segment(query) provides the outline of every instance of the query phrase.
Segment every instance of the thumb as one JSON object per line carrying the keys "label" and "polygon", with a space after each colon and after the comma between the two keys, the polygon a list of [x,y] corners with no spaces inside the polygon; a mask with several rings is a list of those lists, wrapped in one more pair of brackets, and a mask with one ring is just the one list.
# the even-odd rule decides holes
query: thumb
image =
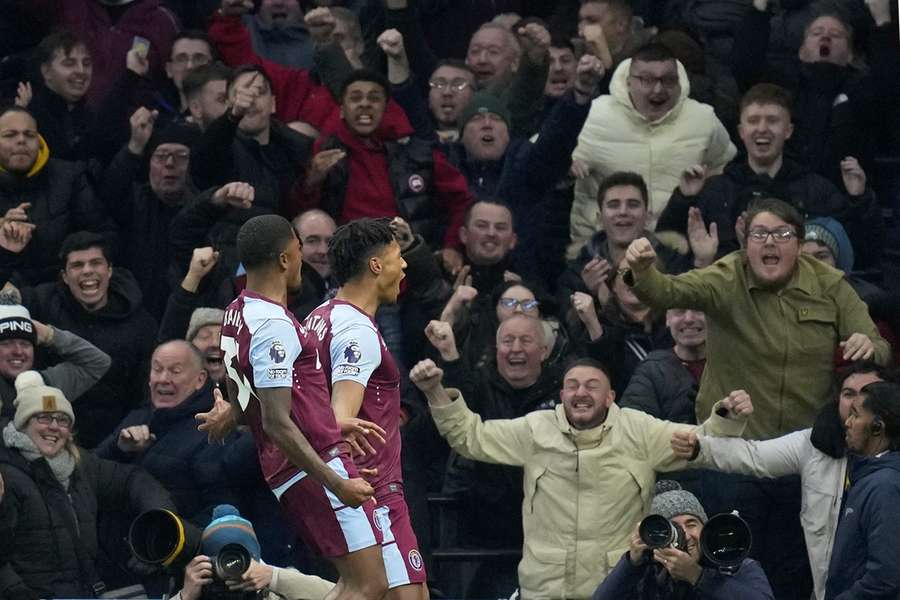
{"label": "thumb", "polygon": [[710,237],[717,238],[718,238],[718,229],[717,224],[716,222],[712,222],[709,226],[709,233]]}
{"label": "thumb", "polygon": [[155,434],[151,433],[149,436],[149,441],[155,442],[157,438]]}

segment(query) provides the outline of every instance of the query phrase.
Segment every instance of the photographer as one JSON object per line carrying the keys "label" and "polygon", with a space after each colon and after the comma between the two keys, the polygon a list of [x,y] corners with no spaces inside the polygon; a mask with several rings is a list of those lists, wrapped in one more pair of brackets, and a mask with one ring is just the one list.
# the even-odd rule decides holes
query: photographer
{"label": "photographer", "polygon": [[[261,598],[270,594],[294,600],[322,600],[335,585],[318,577],[305,575],[294,569],[273,567],[260,562],[260,547],[251,523],[242,517],[232,505],[218,505],[213,513],[214,519],[203,532],[199,553],[185,566],[184,587],[171,600],[216,600],[220,598]],[[234,546],[242,547],[250,565],[240,576],[232,579],[227,571],[241,562],[232,555]],[[225,560],[223,554],[231,549],[231,555]]]}
{"label": "photographer", "polygon": [[[691,493],[681,489],[676,482],[665,482],[673,486],[653,498],[650,513],[663,516],[683,532],[683,537],[668,547],[652,549],[644,542],[636,529],[632,536],[630,548],[593,594],[593,600],[653,600],[657,599],[700,600],[773,600],[773,595],[770,586],[760,566],[756,561],[745,558],[737,571],[732,574],[725,574],[714,568],[704,567],[701,563],[700,537],[707,521],[706,513],[697,498]],[[656,489],[665,484],[659,482]]]}

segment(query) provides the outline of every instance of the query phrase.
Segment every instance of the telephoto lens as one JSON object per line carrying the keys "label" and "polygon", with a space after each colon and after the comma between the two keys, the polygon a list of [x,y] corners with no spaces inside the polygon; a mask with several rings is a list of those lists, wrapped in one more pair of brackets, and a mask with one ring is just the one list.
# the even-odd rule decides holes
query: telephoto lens
{"label": "telephoto lens", "polygon": [[684,551],[688,548],[685,534],[683,530],[680,526],[661,515],[654,514],[646,517],[642,520],[639,526],[639,535],[641,540],[651,549],[657,549],[669,547],[674,547]]}
{"label": "telephoto lens", "polygon": [[707,566],[712,566],[723,572],[736,572],[744,560],[748,557],[752,544],[752,536],[749,525],[735,512],[715,515],[706,523],[700,538],[701,562]]}

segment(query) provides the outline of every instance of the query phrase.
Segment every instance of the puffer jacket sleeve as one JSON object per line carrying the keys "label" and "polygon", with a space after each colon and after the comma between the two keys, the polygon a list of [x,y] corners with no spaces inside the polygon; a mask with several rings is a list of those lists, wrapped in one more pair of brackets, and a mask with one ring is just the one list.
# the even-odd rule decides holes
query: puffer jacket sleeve
{"label": "puffer jacket sleeve", "polygon": [[645,361],[638,365],[631,378],[628,386],[619,401],[619,405],[623,408],[632,408],[648,414],[657,418],[664,418],[664,413],[659,401],[660,395],[656,384],[661,381],[665,382],[665,374],[662,370],[660,361]]}
{"label": "puffer jacket sleeve", "polygon": [[700,453],[695,461],[697,467],[705,466],[729,473],[738,473],[764,478],[775,478],[788,475],[800,474],[802,468],[809,458],[808,452],[812,447],[809,441],[810,430],[807,429],[769,440],[759,441],[749,441],[739,438],[700,437]]}

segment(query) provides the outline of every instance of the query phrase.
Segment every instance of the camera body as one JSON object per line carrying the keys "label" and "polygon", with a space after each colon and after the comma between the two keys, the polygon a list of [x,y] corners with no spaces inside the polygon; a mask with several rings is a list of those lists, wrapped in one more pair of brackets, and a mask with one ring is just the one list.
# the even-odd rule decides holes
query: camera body
{"label": "camera body", "polygon": [[685,533],[681,526],[661,515],[657,514],[651,514],[643,519],[640,523],[639,528],[639,535],[642,541],[651,549],[659,549],[669,547],[673,547],[686,552],[687,550],[687,541]]}
{"label": "camera body", "polygon": [[230,590],[225,581],[237,581],[250,566],[252,558],[251,551],[239,543],[231,543],[220,548],[217,554],[209,557],[213,567],[213,581],[203,588],[202,600],[248,600],[259,597],[257,592],[251,592]]}

